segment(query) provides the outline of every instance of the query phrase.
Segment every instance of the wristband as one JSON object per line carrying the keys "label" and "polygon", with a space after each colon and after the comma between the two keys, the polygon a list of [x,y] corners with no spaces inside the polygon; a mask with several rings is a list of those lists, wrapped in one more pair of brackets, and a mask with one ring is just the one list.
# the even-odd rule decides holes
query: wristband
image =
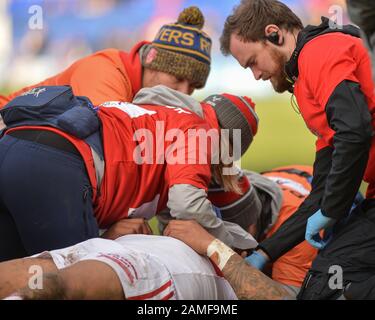
{"label": "wristband", "polygon": [[235,252],[218,239],[214,239],[209,245],[207,249],[207,255],[219,268],[222,271],[230,257],[235,254]]}

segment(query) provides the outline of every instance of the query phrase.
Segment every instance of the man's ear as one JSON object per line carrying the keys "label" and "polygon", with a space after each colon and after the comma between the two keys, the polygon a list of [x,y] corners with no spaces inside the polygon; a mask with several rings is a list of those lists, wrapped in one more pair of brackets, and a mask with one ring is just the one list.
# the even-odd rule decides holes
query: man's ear
{"label": "man's ear", "polygon": [[270,24],[266,26],[264,30],[265,37],[267,37],[274,32],[278,33],[278,34],[282,33],[279,31],[281,31],[280,29],[277,25],[273,24]]}
{"label": "man's ear", "polygon": [[271,24],[272,25],[267,25],[265,28],[265,39],[277,46],[281,46],[283,43],[283,37],[281,31],[278,26]]}

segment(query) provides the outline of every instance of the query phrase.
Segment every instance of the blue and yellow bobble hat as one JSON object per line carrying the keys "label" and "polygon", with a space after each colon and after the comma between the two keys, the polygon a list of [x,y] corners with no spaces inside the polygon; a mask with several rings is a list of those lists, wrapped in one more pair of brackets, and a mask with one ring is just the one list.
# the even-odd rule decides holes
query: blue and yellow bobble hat
{"label": "blue and yellow bobble hat", "polygon": [[204,24],[204,16],[198,7],[193,6],[183,10],[180,14],[176,23],[166,25],[162,26],[157,35],[151,44],[146,46],[142,56],[142,64],[144,67],[171,74],[180,79],[187,79],[198,88],[204,87],[210,71],[211,55],[210,57],[212,42],[208,35],[201,30]]}

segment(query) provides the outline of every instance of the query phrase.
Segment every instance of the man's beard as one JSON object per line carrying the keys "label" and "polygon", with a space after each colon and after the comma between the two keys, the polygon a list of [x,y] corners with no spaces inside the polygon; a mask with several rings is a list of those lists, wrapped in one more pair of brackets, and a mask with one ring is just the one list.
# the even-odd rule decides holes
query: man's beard
{"label": "man's beard", "polygon": [[287,76],[285,72],[286,57],[283,56],[281,52],[277,51],[277,49],[271,48],[270,53],[271,57],[274,61],[278,68],[278,69],[275,75],[273,75],[270,79],[272,85],[275,91],[279,93],[282,93],[286,91],[291,91],[293,87],[291,83],[287,80]]}

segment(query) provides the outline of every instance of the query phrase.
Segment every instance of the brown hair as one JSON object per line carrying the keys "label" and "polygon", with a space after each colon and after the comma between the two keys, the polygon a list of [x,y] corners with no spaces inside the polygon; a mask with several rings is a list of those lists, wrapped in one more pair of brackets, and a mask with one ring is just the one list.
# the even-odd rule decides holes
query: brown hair
{"label": "brown hair", "polygon": [[239,178],[238,174],[229,175],[225,175],[223,174],[223,170],[225,167],[229,168],[233,166],[233,164],[228,165],[224,165],[221,161],[219,164],[215,164],[211,165],[211,171],[213,180],[218,184],[223,187],[224,191],[229,192],[233,192],[242,195],[243,193],[240,186],[239,182]]}
{"label": "brown hair", "polygon": [[276,0],[242,0],[238,6],[234,8],[233,13],[226,19],[223,32],[220,38],[221,50],[224,55],[230,54],[230,38],[233,33],[235,33],[245,42],[263,40],[265,35],[264,32],[266,26],[270,24],[275,24],[281,29],[292,31],[296,29],[302,29],[303,25],[300,19],[284,4]]}
{"label": "brown hair", "polygon": [[[218,164],[211,164],[211,169],[212,179],[218,184],[223,187],[225,192],[233,192],[242,195],[243,193],[240,186],[238,171],[234,168],[234,164],[232,161],[228,164],[224,164],[221,158]],[[228,146],[229,148],[229,152],[230,156],[233,156],[233,147],[230,142]],[[221,153],[223,146],[221,142],[219,149]],[[224,169],[228,169],[227,174],[224,174]],[[229,173],[234,173],[230,175]],[[231,172],[229,171],[234,170]]]}

